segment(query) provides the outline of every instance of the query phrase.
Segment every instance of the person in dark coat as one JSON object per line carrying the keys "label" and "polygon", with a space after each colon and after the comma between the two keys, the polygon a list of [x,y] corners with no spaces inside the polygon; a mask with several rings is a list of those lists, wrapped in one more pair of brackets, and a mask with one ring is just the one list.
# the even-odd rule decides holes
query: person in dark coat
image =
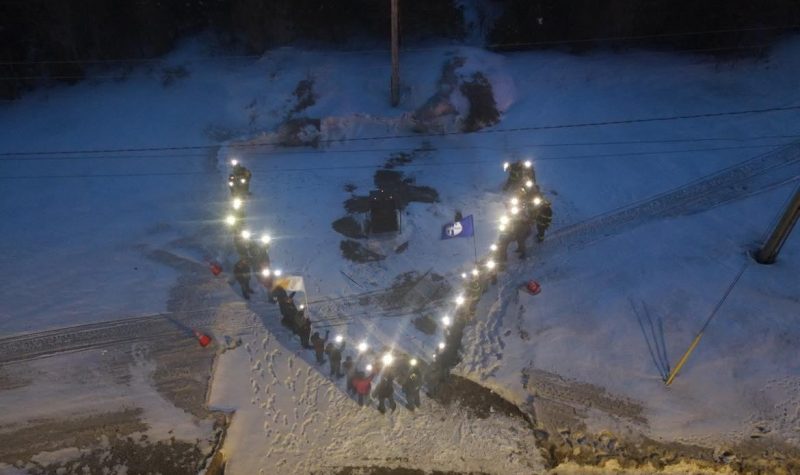
{"label": "person in dark coat", "polygon": [[234,228],[233,241],[235,250],[241,259],[250,259],[249,245],[248,240],[242,236],[242,231],[238,228]]}
{"label": "person in dark coat", "polygon": [[332,342],[327,345],[326,352],[329,356],[330,364],[330,376],[333,377],[340,378],[345,375],[341,371],[341,364],[342,352],[345,348],[346,342],[339,344]]}
{"label": "person in dark coat", "polygon": [[245,196],[250,194],[249,189],[249,185],[252,175],[249,169],[238,163],[233,168],[232,172],[229,176],[229,187],[233,196]]}
{"label": "person in dark coat", "polygon": [[510,164],[504,169],[509,174],[502,190],[507,191],[510,189],[521,189],[529,179],[534,183],[536,182],[535,172],[532,165],[529,161],[524,162],[520,161],[516,161]]}
{"label": "person in dark coat", "polygon": [[526,259],[526,244],[527,238],[531,235],[533,222],[524,216],[519,216],[514,224],[514,239],[516,240],[517,246],[516,251],[521,259]]}
{"label": "person in dark coat", "polygon": [[355,374],[355,364],[350,355],[348,355],[345,359],[345,361],[341,364],[347,379],[347,389],[348,393],[352,395],[355,391],[353,384],[353,378]]}
{"label": "person in dark coat", "polygon": [[352,382],[357,397],[359,406],[363,406],[366,398],[368,400],[371,389],[371,383],[374,377],[375,373],[371,373],[368,377],[363,372],[357,371],[354,376]]}
{"label": "person in dark coat", "polygon": [[[278,297],[279,308],[282,318],[281,323],[297,334],[299,326],[298,314],[299,312],[293,300],[294,293],[290,294],[286,294],[284,290]],[[281,286],[276,288],[281,289]]]}
{"label": "person in dark coat", "polygon": [[251,271],[249,264],[247,259],[240,259],[235,265],[233,270],[235,278],[241,287],[244,298],[249,300],[250,295],[254,293],[249,284]]}
{"label": "person in dark coat", "polygon": [[394,400],[394,380],[392,376],[388,375],[384,375],[375,390],[375,395],[379,402],[378,409],[381,413],[385,413],[386,409],[384,404],[384,400],[388,400],[388,405],[393,412],[396,408],[396,403]]}
{"label": "person in dark coat", "polygon": [[325,343],[327,342],[330,332],[326,330],[325,338],[321,338],[318,332],[314,332],[314,333],[311,337],[311,343],[314,349],[317,363],[322,364],[325,362],[324,357]]}
{"label": "person in dark coat", "polygon": [[403,392],[407,402],[407,407],[411,410],[420,407],[420,378],[416,372],[412,371],[408,376],[402,386]]}
{"label": "person in dark coat", "polygon": [[552,210],[551,203],[547,200],[543,200],[538,209],[536,217],[537,237],[537,242],[542,242],[546,231],[549,227],[552,221]]}
{"label": "person in dark coat", "polygon": [[301,346],[306,349],[311,349],[314,347],[309,344],[311,329],[311,322],[309,318],[303,316],[299,327],[296,332],[300,338]]}

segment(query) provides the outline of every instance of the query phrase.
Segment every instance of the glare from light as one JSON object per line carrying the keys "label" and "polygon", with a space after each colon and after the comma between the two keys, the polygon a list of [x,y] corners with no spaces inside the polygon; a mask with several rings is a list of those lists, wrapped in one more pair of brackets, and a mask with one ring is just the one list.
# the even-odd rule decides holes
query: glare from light
{"label": "glare from light", "polygon": [[231,160],[231,165],[234,166],[238,165],[238,160],[234,159]]}
{"label": "glare from light", "polygon": [[439,350],[444,350],[446,346],[445,343],[446,342],[440,342],[438,345]]}
{"label": "glare from light", "polygon": [[266,268],[262,270],[262,276],[265,277],[269,277],[271,273],[270,269]]}
{"label": "glare from light", "polygon": [[441,320],[443,325],[444,326],[446,327],[450,325],[451,324],[451,320],[449,316],[445,315],[446,316],[443,316]]}
{"label": "glare from light", "polygon": [[432,356],[433,360],[435,360],[437,355],[434,353]]}
{"label": "glare from light", "polygon": [[266,234],[262,234],[261,238],[260,238],[262,243],[264,244],[268,244],[271,240],[271,239],[270,235]]}
{"label": "glare from light", "polygon": [[509,217],[506,215],[502,215],[500,218],[500,223],[503,224],[508,224],[509,220]]}
{"label": "glare from light", "polygon": [[467,275],[464,271],[461,275],[462,279],[466,279],[467,277]]}
{"label": "glare from light", "polygon": [[394,359],[393,355],[390,353],[385,353],[382,357],[382,362],[384,366],[390,366],[392,363]]}
{"label": "glare from light", "polygon": [[233,181],[229,181],[228,183],[229,187],[233,187],[234,186],[234,182]]}
{"label": "glare from light", "polygon": [[486,267],[489,269],[493,269],[496,265],[495,261],[493,260],[488,260],[486,263]]}
{"label": "glare from light", "polygon": [[366,366],[366,370],[367,372],[371,372],[373,370],[373,366],[371,364],[367,364]]}
{"label": "glare from light", "polygon": [[512,205],[518,205],[519,203],[519,199],[517,197],[513,197],[515,198],[512,198],[510,202],[511,202]]}
{"label": "glare from light", "polygon": [[465,299],[463,295],[460,295],[456,297],[455,301],[456,305],[462,305],[465,301]]}
{"label": "glare from light", "polygon": [[510,167],[510,163],[508,162],[504,162],[503,165],[503,170],[506,171]]}
{"label": "glare from light", "polygon": [[478,268],[474,268],[471,272],[471,273],[473,276],[477,276],[479,275],[479,271]]}
{"label": "glare from light", "polygon": [[409,361],[410,366],[414,367],[415,366],[416,366],[418,362],[417,359],[413,358]]}
{"label": "glare from light", "polygon": [[241,180],[240,178],[240,183],[244,184],[245,182],[246,184],[246,179],[242,178]]}
{"label": "glare from light", "polygon": [[335,340],[336,343],[342,343],[343,339],[343,336],[339,334],[340,335],[336,335]]}
{"label": "glare from light", "polygon": [[498,228],[501,232],[506,230],[506,225],[504,224],[500,224],[498,227]]}
{"label": "glare from light", "polygon": [[493,244],[490,246],[490,250],[492,251],[496,251],[498,248],[499,247],[495,244]]}
{"label": "glare from light", "polygon": [[532,164],[533,163],[529,160],[527,160],[524,162],[524,166],[527,168],[531,168]]}
{"label": "glare from light", "polygon": [[519,208],[517,206],[513,206],[511,209],[511,213],[515,215],[519,213]]}
{"label": "glare from light", "polygon": [[536,196],[535,198],[534,196],[533,203],[534,205],[538,206],[542,203],[542,199],[540,197]]}
{"label": "glare from light", "polygon": [[304,304],[300,304],[299,306],[299,310],[303,310],[305,307],[305,305]]}
{"label": "glare from light", "polygon": [[227,225],[232,226],[236,223],[236,217],[232,215],[228,215],[227,217],[226,215],[225,221]]}
{"label": "glare from light", "polygon": [[368,347],[368,345],[365,340],[356,345],[359,353],[363,353],[367,351]]}
{"label": "glare from light", "polygon": [[243,230],[241,233],[241,237],[246,240],[249,240],[251,236],[251,232],[248,230]]}
{"label": "glare from light", "polygon": [[239,210],[241,208],[242,204],[242,200],[239,198],[234,198],[233,203],[232,201],[232,206],[235,210]]}
{"label": "glare from light", "polygon": [[274,274],[277,278],[278,277],[282,275],[282,270],[278,269],[277,268],[274,272]]}
{"label": "glare from light", "polygon": [[533,181],[531,180],[527,180],[525,183],[525,187],[529,188],[533,187]]}

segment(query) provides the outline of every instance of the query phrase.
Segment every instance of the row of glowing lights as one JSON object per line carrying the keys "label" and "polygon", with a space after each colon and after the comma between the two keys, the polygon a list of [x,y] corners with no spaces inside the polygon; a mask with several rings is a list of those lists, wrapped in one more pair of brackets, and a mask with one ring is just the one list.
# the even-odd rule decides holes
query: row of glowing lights
{"label": "row of glowing lights", "polygon": [[[278,269],[272,271],[268,268],[264,268],[261,273],[263,277],[269,277],[273,275],[279,278],[282,274],[282,270]],[[232,201],[231,205],[234,210],[240,210],[245,202],[240,198],[236,197]],[[226,216],[225,221],[227,225],[232,226],[236,224],[237,220],[236,215],[230,214]],[[241,231],[240,236],[246,241],[253,237],[253,233],[249,230],[246,229]],[[268,245],[271,241],[271,235],[264,233],[260,237],[261,244]],[[231,165],[236,166],[239,162],[235,159],[231,160]],[[243,178],[242,183],[246,182]]]}

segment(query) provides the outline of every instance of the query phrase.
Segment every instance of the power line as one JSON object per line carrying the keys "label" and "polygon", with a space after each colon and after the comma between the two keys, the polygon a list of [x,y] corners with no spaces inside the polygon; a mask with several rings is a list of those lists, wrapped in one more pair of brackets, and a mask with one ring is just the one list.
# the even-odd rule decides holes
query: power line
{"label": "power line", "polygon": [[[639,35],[608,37],[598,37],[578,39],[565,39],[524,42],[493,43],[482,46],[482,48],[491,49],[506,47],[541,46],[593,42],[631,41],[646,39],[664,38],[761,31],[791,30],[800,28],[800,23],[791,25],[744,28],[736,28]],[[10,61],[0,62],[0,66],[55,64],[87,64],[128,63],[157,63],[170,61],[165,58],[119,58],[115,59],[84,59],[62,60]],[[264,54],[252,54],[250,55],[218,55],[210,57],[176,58],[175,61],[192,62],[212,62],[232,60],[247,60],[264,58]],[[349,54],[388,53],[390,49],[378,48],[372,49],[330,49],[310,50],[308,51],[332,54]],[[432,47],[402,48],[400,52],[420,52],[435,51],[454,46],[470,46],[458,44],[454,45],[443,44],[442,46]]]}
{"label": "power line", "polygon": [[[634,156],[654,156],[684,153],[688,154],[693,153],[730,150],[740,150],[766,148],[774,149],[788,145],[784,144],[770,144],[746,146],[724,147],[689,149],[661,151],[633,152],[556,156],[535,158],[537,162],[550,161],[629,157]],[[95,178],[152,177],[195,175],[214,175],[218,172],[161,172],[147,173],[96,174],[52,175],[24,175],[0,176],[0,179],[10,180],[15,179],[49,179],[72,178]],[[371,164],[369,165],[348,165],[301,167],[270,167],[269,172],[309,172],[314,173],[322,171],[366,169],[378,169],[381,165]],[[447,167],[457,165],[472,165],[498,162],[497,158],[490,159],[464,160],[455,160],[432,163],[416,162],[402,165],[407,168],[420,167]]]}
{"label": "power line", "polygon": [[[479,135],[503,133],[509,133],[576,128],[609,126],[696,119],[792,111],[800,110],[800,106],[769,107],[768,108],[721,112],[713,112],[657,117],[627,119],[521,127],[509,128],[486,129],[470,132],[453,131],[449,132],[358,137],[318,140],[318,144],[357,142],[377,140],[391,140],[415,138],[456,136],[465,135]],[[191,150],[207,150],[217,148],[219,145],[187,145],[185,146],[173,146],[151,147],[68,150],[41,151],[29,152],[2,152],[0,156],[68,155],[73,154],[113,153],[132,152],[168,151]],[[234,145],[239,148],[251,148],[271,146],[283,146],[281,142],[256,142]]]}
{"label": "power line", "polygon": [[[744,142],[770,139],[799,138],[800,134],[795,135],[770,135],[746,137],[706,137],[679,139],[615,141],[603,141],[519,144],[514,147],[518,149],[541,147],[546,148],[588,146],[629,145],[684,143],[726,141]],[[64,155],[42,156],[31,156],[24,158],[0,158],[0,162],[15,161],[19,162],[36,161],[87,160],[106,160],[111,161],[120,160],[157,159],[208,158],[207,154],[188,153],[183,154],[112,155],[106,156],[74,156]],[[397,148],[368,148],[364,149],[334,149],[312,150],[284,150],[277,152],[268,151],[262,152],[252,152],[247,156],[298,155],[303,155],[367,153],[398,153]],[[432,152],[444,150],[491,150],[504,151],[506,148],[478,145],[468,145],[462,146],[454,145],[452,146],[440,146],[433,148],[416,148],[412,152]],[[658,153],[680,152],[684,150],[665,150]],[[762,146],[742,146],[729,148],[757,148]],[[712,149],[698,149],[698,151],[707,150],[720,150],[728,148],[714,148]],[[574,156],[574,158],[583,158],[586,156]],[[763,146],[773,146],[773,144]]]}

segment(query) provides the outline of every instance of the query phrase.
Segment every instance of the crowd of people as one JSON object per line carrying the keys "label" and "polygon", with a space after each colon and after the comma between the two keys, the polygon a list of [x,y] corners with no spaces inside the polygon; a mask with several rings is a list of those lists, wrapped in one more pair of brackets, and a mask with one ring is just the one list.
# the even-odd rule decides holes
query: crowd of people
{"label": "crowd of people", "polygon": [[504,169],[509,173],[503,189],[512,195],[506,205],[510,214],[501,217],[498,260],[501,264],[507,261],[508,248],[512,241],[516,241],[516,251],[521,259],[525,259],[527,255],[526,242],[533,233],[534,225],[536,229],[536,242],[542,242],[551,223],[553,214],[551,204],[541,191],[536,181],[535,171],[530,161],[517,161],[512,163],[504,162]]}
{"label": "crowd of people", "polygon": [[[279,270],[271,270],[269,252],[270,238],[266,234],[258,238],[245,228],[246,216],[244,201],[250,196],[249,185],[253,174],[238,161],[232,160],[233,169],[228,181],[232,199],[232,212],[226,219],[233,233],[233,245],[239,257],[233,268],[233,274],[241,289],[243,297],[248,300],[255,292],[250,284],[253,274],[265,289],[269,302],[278,304],[282,324],[299,337],[302,348],[313,350],[317,364],[322,365],[328,362],[330,366],[330,377],[338,379],[346,377],[347,390],[362,406],[374,399],[378,401],[378,410],[383,413],[388,409],[395,410],[397,405],[394,399],[394,382],[398,381],[407,403],[406,407],[411,410],[420,407],[421,368],[416,359],[407,357],[395,357],[389,349],[385,348],[379,353],[369,348],[365,343],[360,343],[355,360],[351,354],[342,361],[347,345],[342,336],[338,335],[330,342],[330,332],[326,331],[324,337],[318,332],[312,332],[312,323],[303,304],[295,305],[295,292],[289,292],[280,285],[276,285],[274,277],[280,276]],[[379,380],[373,390],[372,385],[377,376]]]}
{"label": "crowd of people", "polygon": [[[389,348],[383,348],[381,352],[372,351],[364,341],[356,347],[357,353],[343,358],[347,345],[342,336],[337,334],[331,341],[329,330],[322,337],[318,331],[312,332],[312,323],[303,304],[296,305],[294,301],[295,292],[289,292],[272,278],[280,276],[280,271],[270,269],[270,235],[254,236],[244,226],[246,219],[244,202],[250,195],[249,187],[252,173],[235,159],[228,182],[232,197],[232,212],[226,219],[233,232],[233,244],[239,258],[232,270],[246,300],[255,292],[249,284],[253,273],[265,289],[269,302],[278,304],[282,323],[298,337],[303,348],[313,350],[317,365],[329,364],[331,378],[339,379],[345,377],[347,390],[361,405],[369,404],[373,397],[378,403],[378,409],[382,414],[388,409],[394,411],[398,405],[394,399],[395,381],[399,384],[406,401],[406,407],[411,410],[420,406],[420,390],[422,383],[422,368],[416,359],[407,356],[395,357]],[[506,262],[508,245],[514,240],[517,244],[516,251],[521,259],[526,258],[526,242],[536,226],[536,240],[541,243],[552,220],[552,207],[537,185],[535,173],[531,161],[504,163],[508,175],[504,188],[511,196],[507,204],[508,214],[501,217],[499,245],[493,248],[500,263]],[[485,280],[476,270],[469,289],[473,299],[483,291]],[[372,387],[376,377],[379,381]],[[440,351],[445,343],[440,343]]]}

